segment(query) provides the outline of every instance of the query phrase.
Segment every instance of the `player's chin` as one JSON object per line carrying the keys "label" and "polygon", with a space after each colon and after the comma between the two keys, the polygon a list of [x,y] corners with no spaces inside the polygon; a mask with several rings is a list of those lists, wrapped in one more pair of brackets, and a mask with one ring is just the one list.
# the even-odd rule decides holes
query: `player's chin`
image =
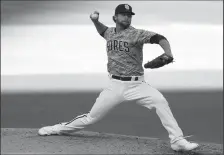
{"label": "player's chin", "polygon": [[130,26],[130,23],[128,22],[122,22],[123,27],[127,28],[128,27]]}

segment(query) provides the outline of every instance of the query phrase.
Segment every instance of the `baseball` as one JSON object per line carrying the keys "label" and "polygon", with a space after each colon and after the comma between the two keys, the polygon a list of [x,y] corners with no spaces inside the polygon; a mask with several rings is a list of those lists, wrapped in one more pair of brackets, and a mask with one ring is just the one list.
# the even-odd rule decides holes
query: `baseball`
{"label": "baseball", "polygon": [[92,14],[91,13],[91,18],[94,19],[98,19],[99,15],[96,13]]}

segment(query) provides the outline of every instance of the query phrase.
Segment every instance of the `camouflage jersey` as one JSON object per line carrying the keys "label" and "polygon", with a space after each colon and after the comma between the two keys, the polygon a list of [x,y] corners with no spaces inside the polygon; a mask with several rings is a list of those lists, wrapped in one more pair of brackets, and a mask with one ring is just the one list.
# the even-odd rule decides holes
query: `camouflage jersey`
{"label": "camouflage jersey", "polygon": [[141,76],[144,74],[144,70],[142,66],[143,58],[143,44],[146,43],[150,43],[150,39],[153,35],[157,34],[156,33],[149,31],[138,29],[133,28],[135,27],[129,26],[128,28],[124,30],[117,33],[116,32],[115,27],[108,28],[104,33],[102,36],[106,39],[107,43],[107,52],[108,60],[107,69],[109,73],[114,75],[121,76]]}

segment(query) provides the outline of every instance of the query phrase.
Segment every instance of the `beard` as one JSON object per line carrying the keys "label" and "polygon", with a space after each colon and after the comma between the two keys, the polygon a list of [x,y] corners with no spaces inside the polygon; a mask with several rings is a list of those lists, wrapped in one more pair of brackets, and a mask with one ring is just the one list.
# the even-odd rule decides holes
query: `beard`
{"label": "beard", "polygon": [[131,25],[131,22],[119,22],[119,26],[120,25],[124,28],[126,29],[127,28]]}

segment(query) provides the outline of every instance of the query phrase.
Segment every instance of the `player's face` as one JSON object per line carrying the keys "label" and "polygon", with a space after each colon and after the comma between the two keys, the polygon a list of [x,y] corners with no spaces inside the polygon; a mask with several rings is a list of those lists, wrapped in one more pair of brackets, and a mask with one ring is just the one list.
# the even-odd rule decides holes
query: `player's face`
{"label": "player's face", "polygon": [[119,13],[117,16],[117,23],[124,27],[125,28],[129,27],[131,23],[132,17],[133,16],[129,13]]}

